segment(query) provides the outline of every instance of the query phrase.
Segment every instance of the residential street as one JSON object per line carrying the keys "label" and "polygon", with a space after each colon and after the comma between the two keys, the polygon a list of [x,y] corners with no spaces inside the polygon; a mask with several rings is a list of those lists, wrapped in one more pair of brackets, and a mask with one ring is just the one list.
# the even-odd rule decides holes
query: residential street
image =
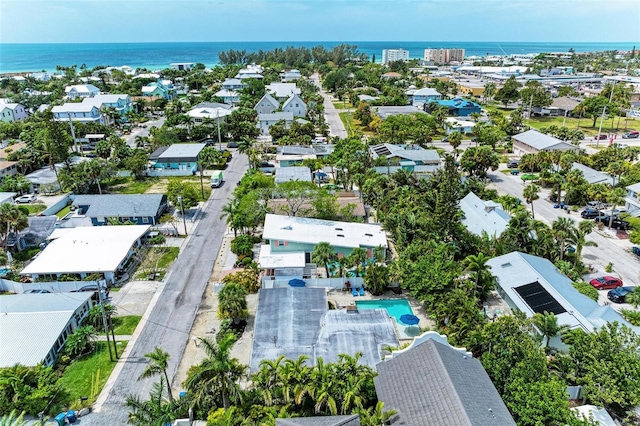
{"label": "residential street", "polygon": [[[619,276],[628,287],[638,285],[638,273],[640,269],[640,260],[630,252],[631,244],[628,240],[624,240],[608,235],[606,230],[593,232],[586,238],[597,243],[598,247],[583,247],[583,254],[584,262],[593,266],[598,272],[592,275],[597,276],[605,275],[604,267],[611,261],[614,265],[614,271],[611,275]],[[577,222],[583,220],[578,212],[568,213],[561,209],[553,209],[553,203],[547,199],[549,190],[544,188],[540,194],[540,199],[534,202],[535,218],[550,225],[555,220],[559,217],[569,217]],[[502,194],[508,194],[521,198],[530,211],[530,205],[525,202],[522,195],[524,186],[519,176],[506,175],[498,171],[493,172],[489,171],[489,176],[493,182],[489,185],[494,187]],[[607,301],[606,296],[607,291],[600,291],[600,303],[602,304]],[[614,308],[629,307],[621,305],[611,304]]]}
{"label": "residential street", "polygon": [[96,412],[81,419],[82,425],[122,425],[127,423],[128,410],[123,404],[127,394],[136,394],[146,399],[153,384],[158,378],[139,381],[137,379],[148,364],[143,356],[158,346],[170,354],[168,374],[170,378],[174,377],[178,363],[183,354],[193,322],[207,284],[226,229],[226,224],[220,217],[221,209],[227,202],[247,166],[246,156],[235,153],[233,158],[224,174],[225,180],[221,187],[213,191],[198,223],[189,237],[184,250],[169,270],[163,287],[147,321],[126,358],[119,374],[115,380],[105,399],[99,397]]}
{"label": "residential street", "polygon": [[141,124],[147,127],[143,127],[138,126],[133,128],[130,134],[121,136],[125,139],[128,146],[135,148],[136,144],[135,138],[138,136],[147,137],[149,136],[149,131],[151,127],[156,127],[161,128],[165,121],[165,117],[162,117],[156,120],[151,120],[145,123]]}
{"label": "residential street", "polygon": [[331,97],[323,89],[321,84],[319,75],[316,73],[311,77],[311,81],[320,89],[319,93],[324,97],[324,114],[326,122],[330,128],[329,135],[332,136],[337,136],[343,139],[347,137],[347,132],[339,116],[338,112],[331,101]]}

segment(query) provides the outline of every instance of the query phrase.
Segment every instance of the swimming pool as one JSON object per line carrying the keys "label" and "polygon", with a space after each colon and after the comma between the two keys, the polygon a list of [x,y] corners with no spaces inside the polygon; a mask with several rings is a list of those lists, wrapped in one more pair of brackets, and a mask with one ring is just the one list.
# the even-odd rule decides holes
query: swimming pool
{"label": "swimming pool", "polygon": [[367,309],[386,309],[389,315],[395,318],[397,323],[400,323],[400,318],[402,315],[409,314],[414,315],[407,299],[382,299],[380,300],[356,301],[356,305],[358,309],[366,310]]}
{"label": "swimming pool", "polygon": [[0,268],[0,277],[6,276],[7,274],[11,272],[11,269],[9,268]]}

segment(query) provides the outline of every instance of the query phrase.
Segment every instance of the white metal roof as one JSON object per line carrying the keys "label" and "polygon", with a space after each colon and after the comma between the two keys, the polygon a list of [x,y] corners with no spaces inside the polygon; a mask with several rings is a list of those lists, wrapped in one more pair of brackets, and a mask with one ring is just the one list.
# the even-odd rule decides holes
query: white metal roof
{"label": "white metal roof", "polygon": [[17,363],[28,366],[35,366],[45,358],[77,309],[85,303],[93,295],[89,291],[79,293],[63,293],[23,294],[0,296],[0,329],[3,343],[0,347],[0,368],[13,366]]}
{"label": "white metal roof", "polygon": [[180,143],[178,144],[174,144],[168,147],[159,157],[159,159],[163,159],[186,158],[195,158],[199,155],[200,151],[206,147],[206,144],[202,143]]}
{"label": "white metal roof", "polygon": [[[217,108],[201,107],[199,108],[194,108],[189,111],[187,115],[193,118],[209,118],[213,119],[222,118],[231,115],[232,111],[228,109],[224,108]],[[232,94],[231,96],[236,96]]]}
{"label": "white metal roof", "polygon": [[349,248],[387,246],[387,241],[385,233],[381,226],[377,224],[368,224],[325,220],[267,214],[265,220],[263,238],[268,239],[314,244],[321,242],[328,242],[335,247],[345,247]]}
{"label": "white metal roof", "polygon": [[270,269],[275,268],[303,268],[305,265],[305,252],[287,252],[271,253],[271,246],[267,244],[268,245],[261,245],[259,254],[258,263],[260,268],[266,268]]}
{"label": "white metal roof", "polygon": [[97,106],[93,103],[87,103],[81,102],[79,103],[66,103],[62,105],[53,107],[52,110],[53,113],[79,112],[88,113],[94,110],[98,110]]}
{"label": "white metal roof", "polygon": [[460,208],[463,212],[465,217],[461,221],[470,232],[476,235],[481,235],[484,230],[490,236],[498,237],[505,231],[511,218],[503,209],[501,205],[494,205],[479,198],[472,191],[460,201]]}
{"label": "white metal roof", "polygon": [[23,270],[20,274],[38,274],[110,272],[115,271],[128,254],[134,243],[149,230],[150,226],[146,225],[133,225],[129,226],[109,226],[81,227],[75,228],[51,242],[38,257]]}
{"label": "white metal roof", "polygon": [[264,88],[268,91],[272,93],[276,98],[286,98],[293,94],[301,94],[301,89],[297,87],[295,83],[271,83]]}
{"label": "white metal roof", "polygon": [[532,129],[513,136],[514,139],[539,150],[544,150],[552,148],[566,150],[577,149],[572,145],[554,137],[537,131],[537,130]]}

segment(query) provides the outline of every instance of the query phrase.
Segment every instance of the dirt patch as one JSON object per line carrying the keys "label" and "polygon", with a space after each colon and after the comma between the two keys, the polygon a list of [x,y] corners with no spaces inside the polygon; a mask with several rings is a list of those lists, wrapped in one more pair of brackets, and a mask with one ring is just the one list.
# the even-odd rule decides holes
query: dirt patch
{"label": "dirt patch", "polygon": [[627,231],[621,230],[617,230],[616,235],[618,239],[628,240],[629,238],[629,233],[628,235]]}

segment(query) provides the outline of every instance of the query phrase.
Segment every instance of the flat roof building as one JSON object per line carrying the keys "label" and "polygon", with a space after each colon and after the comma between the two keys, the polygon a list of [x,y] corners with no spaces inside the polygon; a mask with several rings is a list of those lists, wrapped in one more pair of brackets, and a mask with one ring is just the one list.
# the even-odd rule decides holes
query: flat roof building
{"label": "flat roof building", "polygon": [[386,65],[391,62],[398,61],[409,61],[409,51],[402,49],[384,49],[382,52],[382,65]]}

